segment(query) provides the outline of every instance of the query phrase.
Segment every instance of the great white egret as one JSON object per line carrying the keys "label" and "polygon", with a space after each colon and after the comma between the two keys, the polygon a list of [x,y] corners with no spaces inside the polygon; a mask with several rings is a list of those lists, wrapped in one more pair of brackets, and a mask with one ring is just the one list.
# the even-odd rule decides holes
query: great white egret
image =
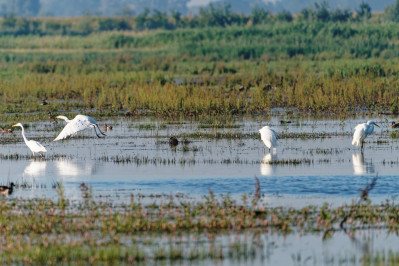
{"label": "great white egret", "polygon": [[55,118],[66,120],[67,124],[54,141],[56,141],[64,139],[71,135],[75,135],[78,132],[86,129],[92,127],[99,138],[101,137],[97,132],[96,127],[103,136],[107,136],[99,129],[97,122],[94,118],[88,116],[82,115],[77,115],[74,119],[70,120],[65,116],[60,115]]}
{"label": "great white egret", "polygon": [[364,143],[364,139],[369,135],[371,135],[374,130],[374,125],[378,127],[379,127],[375,122],[370,120],[366,123],[363,123],[359,124],[355,127],[355,131],[353,136],[352,145],[357,146],[361,146],[361,151],[363,151]]}
{"label": "great white egret", "polygon": [[261,139],[264,143],[269,149],[269,153],[270,151],[270,149],[273,148],[277,147],[277,133],[272,129],[268,126],[264,126],[264,127],[259,130],[259,131],[261,135]]}
{"label": "great white egret", "polygon": [[22,136],[24,140],[25,143],[32,152],[34,156],[36,152],[40,154],[40,152],[47,152],[46,148],[41,144],[38,142],[33,140],[29,140],[26,138],[23,125],[20,123],[18,123],[14,125],[11,127],[16,127],[18,126],[22,128]]}

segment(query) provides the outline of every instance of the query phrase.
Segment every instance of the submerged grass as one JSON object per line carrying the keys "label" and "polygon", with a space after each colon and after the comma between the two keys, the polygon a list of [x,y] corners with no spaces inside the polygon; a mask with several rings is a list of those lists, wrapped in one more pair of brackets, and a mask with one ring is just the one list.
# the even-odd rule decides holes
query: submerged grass
{"label": "submerged grass", "polygon": [[345,232],[352,235],[359,230],[377,228],[395,234],[399,234],[399,221],[396,215],[399,211],[399,205],[392,201],[387,201],[382,204],[372,205],[368,199],[334,208],[327,205],[319,206],[308,206],[300,209],[286,208],[269,208],[262,200],[260,185],[255,182],[255,194],[251,196],[243,195],[242,200],[233,200],[228,195],[217,197],[211,192],[200,200],[193,201],[183,197],[174,196],[148,197],[154,201],[145,203],[146,197],[132,194],[129,202],[125,204],[118,204],[111,202],[97,202],[92,198],[89,187],[84,184],[79,185],[82,192],[82,201],[71,201],[63,196],[63,183],[57,185],[59,200],[41,199],[27,200],[0,197],[0,240],[1,251],[0,262],[5,263],[44,263],[48,264],[69,263],[153,263],[158,261],[169,262],[189,262],[201,260],[250,260],[264,256],[266,251],[263,247],[262,242],[237,239],[233,242],[219,243],[212,240],[221,235],[260,234],[320,233],[329,238],[336,232]]}

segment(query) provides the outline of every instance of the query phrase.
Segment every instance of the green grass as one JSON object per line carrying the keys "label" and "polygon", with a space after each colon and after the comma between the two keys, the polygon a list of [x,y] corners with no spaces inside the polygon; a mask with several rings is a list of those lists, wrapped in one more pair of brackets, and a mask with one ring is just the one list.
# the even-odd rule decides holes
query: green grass
{"label": "green grass", "polygon": [[[50,109],[54,112],[91,111],[109,116],[126,114],[135,116],[186,117],[216,116],[227,117],[242,115],[266,114],[274,107],[291,108],[300,112],[325,113],[345,115],[363,110],[374,112],[388,111],[398,114],[399,106],[399,92],[396,79],[399,68],[398,60],[399,48],[395,39],[398,33],[396,24],[377,22],[359,22],[331,23],[309,22],[300,21],[250,26],[212,27],[170,30],[157,30],[142,32],[105,32],[79,36],[0,36],[0,114],[32,113],[40,117]],[[227,128],[235,126],[226,120],[221,125],[210,121],[201,122],[199,128]],[[50,105],[39,105],[46,98]]]}
{"label": "green grass", "polygon": [[[95,201],[92,197],[91,188],[85,185],[80,185],[82,200],[72,201],[64,197],[63,184],[58,182],[56,189],[59,196],[59,200],[41,199],[26,200],[0,197],[0,233],[6,244],[2,244],[0,261],[4,263],[44,263],[48,264],[69,263],[136,263],[143,262],[152,263],[158,261],[170,262],[207,260],[216,261],[227,259],[232,260],[249,259],[264,255],[259,247],[260,243],[236,240],[225,246],[216,245],[210,240],[203,242],[203,238],[214,238],[221,235],[251,234],[307,234],[317,232],[327,238],[333,236],[335,232],[345,232],[352,236],[358,230],[374,228],[394,233],[398,231],[399,225],[397,220],[398,206],[395,202],[387,201],[382,204],[374,205],[367,199],[338,207],[322,206],[309,206],[297,209],[280,207],[270,208],[264,203],[259,190],[255,195],[243,195],[241,200],[233,200],[228,195],[217,197],[211,192],[199,200],[193,201],[178,195],[155,196],[131,195],[130,202],[125,204]],[[177,239],[196,235],[187,243]],[[164,244],[159,243],[166,240]]]}

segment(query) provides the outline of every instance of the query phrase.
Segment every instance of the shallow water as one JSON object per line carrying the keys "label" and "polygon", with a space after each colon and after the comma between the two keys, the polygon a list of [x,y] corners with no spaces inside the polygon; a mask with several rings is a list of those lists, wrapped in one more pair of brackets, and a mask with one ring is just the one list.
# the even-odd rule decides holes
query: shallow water
{"label": "shallow water", "polygon": [[[153,194],[170,194],[181,193],[193,198],[202,196],[211,190],[216,194],[229,194],[233,196],[240,196],[244,193],[253,193],[255,177],[260,178],[261,192],[265,194],[266,203],[271,206],[281,205],[298,207],[309,204],[320,204],[324,202],[339,204],[350,201],[359,196],[359,190],[378,175],[377,185],[370,195],[371,199],[379,201],[398,196],[399,187],[399,140],[390,138],[389,117],[376,117],[372,118],[382,127],[375,129],[373,135],[368,137],[364,153],[351,145],[352,132],[355,125],[370,118],[366,117],[342,121],[336,120],[316,120],[309,118],[299,118],[286,125],[280,123],[282,117],[274,116],[268,122],[249,118],[235,121],[236,128],[215,129],[199,127],[200,122],[182,121],[170,123],[159,120],[132,120],[122,119],[99,122],[113,125],[113,130],[106,132],[107,136],[101,139],[96,138],[91,129],[68,140],[57,142],[52,141],[63,126],[62,121],[55,125],[49,122],[30,123],[25,133],[29,139],[39,140],[48,150],[45,158],[30,158],[30,152],[23,142],[19,130],[15,130],[13,134],[3,134],[0,164],[0,182],[4,184],[9,180],[20,183],[24,182],[36,185],[31,189],[19,189],[13,194],[18,197],[57,197],[57,192],[50,187],[54,182],[63,181],[67,197],[79,199],[80,195],[78,185],[82,182],[91,185],[95,196],[106,195],[128,201],[130,193]],[[292,137],[280,139],[278,148],[274,151],[264,153],[263,144],[256,134],[260,128],[268,123],[277,133],[292,134]],[[242,138],[226,139],[186,137],[191,143],[170,147],[168,142],[169,136],[176,135],[181,140],[180,134],[199,133],[212,133],[221,132],[247,134]],[[304,139],[297,133],[307,133]]]}
{"label": "shallow water", "polygon": [[[227,265],[366,265],[373,264],[390,265],[398,256],[398,249],[399,239],[396,235],[388,234],[384,231],[376,230],[359,230],[356,234],[349,236],[343,232],[334,233],[331,238],[323,238],[323,234],[308,234],[304,235],[295,233],[284,236],[280,234],[266,233],[268,234],[251,232],[229,235],[220,234],[212,240],[206,239],[194,239],[192,237],[182,245],[180,238],[175,242],[189,250],[191,245],[195,245],[195,249],[201,249],[203,245],[212,245],[217,247],[221,247],[225,254],[233,253],[232,258],[227,258],[220,264]],[[241,251],[248,250],[247,254],[236,255],[231,247],[238,243],[241,244]],[[204,261],[206,262],[197,264],[200,265],[214,264],[215,262]],[[247,245],[246,249],[242,247],[244,243]],[[252,255],[250,249],[255,251]],[[156,243],[162,243],[161,239]],[[175,243],[169,240],[169,243]]]}

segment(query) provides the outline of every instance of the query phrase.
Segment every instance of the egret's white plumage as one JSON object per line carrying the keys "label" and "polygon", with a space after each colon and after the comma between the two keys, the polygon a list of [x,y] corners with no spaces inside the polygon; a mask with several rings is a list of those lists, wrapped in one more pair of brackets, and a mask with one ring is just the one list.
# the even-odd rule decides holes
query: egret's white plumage
{"label": "egret's white plumage", "polygon": [[361,150],[363,150],[364,140],[367,136],[372,134],[374,130],[374,125],[378,127],[380,127],[373,121],[368,121],[367,123],[363,123],[359,124],[355,127],[355,131],[353,136],[352,145],[357,146],[361,146]]}
{"label": "egret's white plumage", "polygon": [[96,127],[100,132],[101,134],[105,136],[105,134],[101,132],[97,124],[97,121],[93,118],[88,116],[82,115],[77,115],[74,119],[70,120],[65,116],[58,116],[55,118],[66,120],[67,124],[57,137],[53,140],[56,141],[61,140],[66,138],[69,136],[74,135],[80,131],[93,127],[95,131],[97,136],[97,137],[101,137],[97,134]]}
{"label": "egret's white plumage", "polygon": [[41,144],[38,142],[33,140],[29,140],[26,138],[23,125],[20,123],[16,123],[18,124],[13,125],[13,127],[17,127],[18,126],[22,128],[22,136],[24,140],[25,143],[32,152],[34,156],[36,154],[34,153],[47,152],[46,148]]}
{"label": "egret's white plumage", "polygon": [[264,127],[259,130],[259,131],[261,135],[261,139],[264,143],[269,149],[277,147],[277,133],[272,129],[268,126],[264,126]]}

